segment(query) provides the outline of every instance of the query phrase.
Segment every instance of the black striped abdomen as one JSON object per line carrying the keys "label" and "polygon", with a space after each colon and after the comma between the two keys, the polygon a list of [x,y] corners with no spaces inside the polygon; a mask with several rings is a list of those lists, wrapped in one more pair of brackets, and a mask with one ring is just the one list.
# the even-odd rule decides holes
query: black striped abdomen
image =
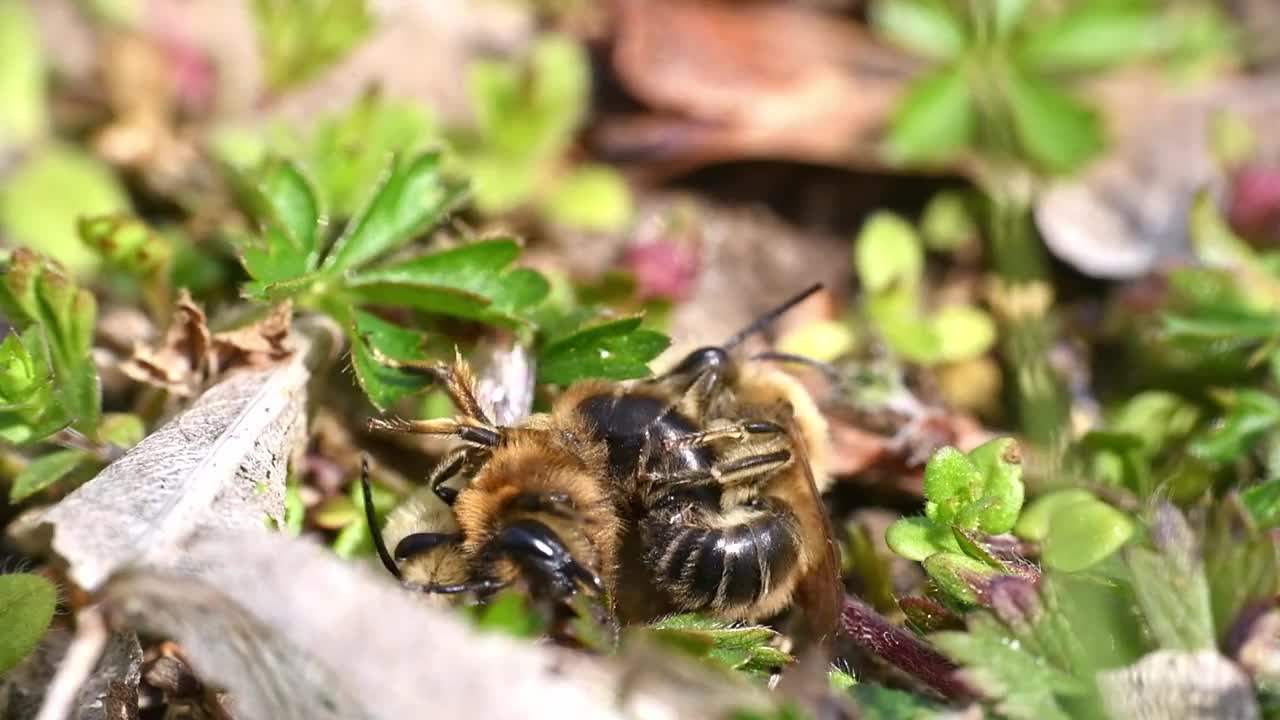
{"label": "black striped abdomen", "polygon": [[691,611],[709,608],[722,612],[746,608],[758,602],[791,576],[799,556],[798,524],[794,515],[781,501],[763,497],[755,506],[735,511],[736,521],[724,523],[724,516],[689,522],[669,522],[659,513],[646,522],[643,530],[647,563],[658,586],[666,588],[683,610]]}

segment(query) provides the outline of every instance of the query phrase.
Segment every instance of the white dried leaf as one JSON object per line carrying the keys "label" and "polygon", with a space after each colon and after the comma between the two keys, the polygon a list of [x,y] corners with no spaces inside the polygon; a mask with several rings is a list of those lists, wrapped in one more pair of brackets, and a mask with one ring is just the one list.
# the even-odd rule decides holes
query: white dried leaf
{"label": "white dried leaf", "polygon": [[1148,654],[1132,666],[1098,673],[1097,681],[1108,716],[1119,720],[1257,720],[1261,714],[1250,680],[1239,667],[1213,649],[1194,652],[1162,650]]}
{"label": "white dried leaf", "polygon": [[304,363],[305,352],[299,352],[279,366],[232,375],[206,392],[189,408],[168,422],[43,515],[35,525],[52,528],[52,549],[69,564],[69,576],[84,589],[94,590],[115,570],[127,564],[173,565],[184,562],[184,543],[198,527],[260,528],[270,519],[283,526],[283,501],[288,463],[301,448],[305,435],[306,384],[309,374]]}
{"label": "white dried leaf", "polygon": [[531,413],[534,400],[536,375],[533,358],[523,346],[513,341],[504,345],[491,341],[482,348],[475,363],[477,375],[476,396],[482,407],[495,424],[502,426],[516,425]]}
{"label": "white dried leaf", "polygon": [[1263,154],[1273,156],[1280,148],[1269,138],[1270,125],[1280,107],[1280,85],[1274,77],[1220,84],[1194,92],[1154,97],[1145,88],[1118,84],[1111,94],[1120,100],[1102,103],[1114,106],[1108,115],[1124,118],[1113,123],[1117,138],[1107,154],[1083,172],[1050,187],[1036,202],[1035,219],[1048,247],[1058,257],[1089,276],[1127,279],[1145,274],[1165,263],[1190,257],[1188,215],[1195,193],[1207,188],[1218,198],[1226,190],[1226,180],[1211,151],[1211,127],[1218,112],[1227,111],[1256,129]]}
{"label": "white dried leaf", "polygon": [[[636,692],[622,693],[628,673],[611,662],[493,634],[480,634],[451,612],[424,607],[392,581],[368,567],[342,561],[319,544],[262,530],[233,533],[211,530],[190,543],[188,570],[141,568],[122,571],[107,582],[99,598],[112,624],[176,640],[200,678],[231,693],[236,718],[286,720],[465,717],[565,720],[622,718],[638,708],[652,718],[709,717],[706,701],[691,714],[684,703],[637,685]],[[746,706],[752,697],[750,693],[736,693],[733,700]]]}

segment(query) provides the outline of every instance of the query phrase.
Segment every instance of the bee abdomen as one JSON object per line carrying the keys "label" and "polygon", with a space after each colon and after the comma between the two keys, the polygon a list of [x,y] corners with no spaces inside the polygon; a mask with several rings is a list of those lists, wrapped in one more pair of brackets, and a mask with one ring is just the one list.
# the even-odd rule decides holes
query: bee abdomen
{"label": "bee abdomen", "polygon": [[645,529],[650,564],[659,586],[668,588],[683,610],[711,609],[725,611],[748,607],[758,602],[790,575],[799,555],[798,529],[795,517],[785,505],[772,499],[762,499],[757,508],[739,514],[734,522],[724,523],[723,519],[698,522],[670,523],[655,519]]}

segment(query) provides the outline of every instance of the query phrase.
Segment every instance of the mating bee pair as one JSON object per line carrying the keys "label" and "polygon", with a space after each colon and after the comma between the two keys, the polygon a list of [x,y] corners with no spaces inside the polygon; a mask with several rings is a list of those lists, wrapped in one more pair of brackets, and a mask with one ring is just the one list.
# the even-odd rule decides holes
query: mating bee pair
{"label": "mating bee pair", "polygon": [[[452,418],[421,421],[373,420],[371,428],[454,437],[462,443],[431,471],[426,489],[397,508],[374,540],[384,566],[408,586],[427,593],[484,595],[518,583],[534,598],[563,612],[574,595],[584,591],[604,598],[611,615],[624,624],[648,621],[673,612],[704,612],[726,620],[769,621],[785,619],[799,642],[824,641],[834,628],[841,598],[830,527],[814,478],[825,477],[826,424],[806,390],[762,355],[740,362],[729,353],[745,339],[821,287],[816,285],[787,301],[720,346],[696,349],[666,374],[630,382],[583,381],[568,388],[549,410],[505,427],[492,423],[477,400],[473,373],[461,359],[428,370],[441,379],[459,414]],[[370,527],[374,528],[367,477],[363,479]]]}

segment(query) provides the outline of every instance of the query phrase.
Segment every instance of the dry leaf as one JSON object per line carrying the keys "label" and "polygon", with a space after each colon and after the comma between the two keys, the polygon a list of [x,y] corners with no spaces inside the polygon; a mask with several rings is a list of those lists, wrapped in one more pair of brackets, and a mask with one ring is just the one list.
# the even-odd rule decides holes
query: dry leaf
{"label": "dry leaf", "polygon": [[1262,716],[1249,679],[1237,666],[1215,651],[1209,650],[1192,653],[1182,651],[1162,650],[1148,654],[1132,666],[1098,673],[1097,680],[1109,716],[1121,720],[1194,720],[1215,718],[1229,720],[1254,720]]}
{"label": "dry leaf", "polygon": [[288,362],[268,369],[236,373],[204,393],[191,407],[165,424],[43,515],[35,524],[52,528],[52,549],[69,564],[69,577],[82,587],[93,591],[113,571],[129,563],[168,565],[184,562],[183,543],[201,526],[228,528],[260,528],[268,519],[283,525],[283,496],[288,463],[302,448],[305,437],[306,386],[309,374],[304,362],[305,352],[299,352]]}
{"label": "dry leaf", "polygon": [[212,341],[204,312],[195,304],[188,292],[184,289],[180,293],[168,328],[160,344],[153,348],[140,344],[135,346],[132,357],[120,365],[121,371],[135,380],[160,387],[179,397],[189,397],[195,394],[204,382],[209,370],[209,357]]}
{"label": "dry leaf", "polygon": [[153,349],[137,344],[130,359],[121,364],[120,370],[135,380],[160,387],[179,397],[191,397],[224,372],[241,367],[262,368],[289,358],[292,350],[287,343],[292,315],[290,303],[286,302],[273,307],[266,316],[252,323],[216,334],[210,332],[206,316],[184,288],[179,294],[172,321],[161,343]]}
{"label": "dry leaf", "polygon": [[613,60],[614,71],[628,91],[651,108],[666,114],[613,119],[596,128],[595,140],[604,152],[633,157],[644,156],[673,163],[682,170],[711,162],[744,157],[774,157],[837,165],[880,166],[878,143],[889,116],[919,63],[912,58],[878,43],[866,29],[850,21],[790,3],[689,2],[680,0],[617,0]]}
{"label": "dry leaf", "polygon": [[1111,150],[1079,175],[1051,186],[1040,198],[1036,207],[1036,221],[1050,251],[1085,274],[1110,278],[1138,277],[1165,263],[1189,257],[1188,214],[1195,193],[1207,187],[1221,198],[1227,183],[1211,152],[1211,127],[1217,113],[1224,111],[1238,116],[1256,130],[1262,155],[1274,158],[1280,151],[1280,144],[1273,142],[1270,125],[1280,108],[1280,79],[1273,75],[1226,83],[1183,93],[1163,92],[1161,84],[1139,74],[1117,77],[1094,88],[1093,95],[1105,110],[1113,137]]}
{"label": "dry leaf", "polygon": [[283,720],[345,720],[444,717],[591,719],[621,718],[638,711],[651,718],[702,718],[715,716],[729,704],[760,707],[760,694],[747,691],[682,693],[661,683],[638,682],[637,667],[493,634],[479,634],[453,613],[427,608],[373,569],[343,561],[318,544],[259,529],[231,532],[212,529],[190,543],[185,569],[135,568],[116,573],[100,592],[100,606],[112,624],[176,640],[195,671],[206,683],[229,691],[236,718]]}

